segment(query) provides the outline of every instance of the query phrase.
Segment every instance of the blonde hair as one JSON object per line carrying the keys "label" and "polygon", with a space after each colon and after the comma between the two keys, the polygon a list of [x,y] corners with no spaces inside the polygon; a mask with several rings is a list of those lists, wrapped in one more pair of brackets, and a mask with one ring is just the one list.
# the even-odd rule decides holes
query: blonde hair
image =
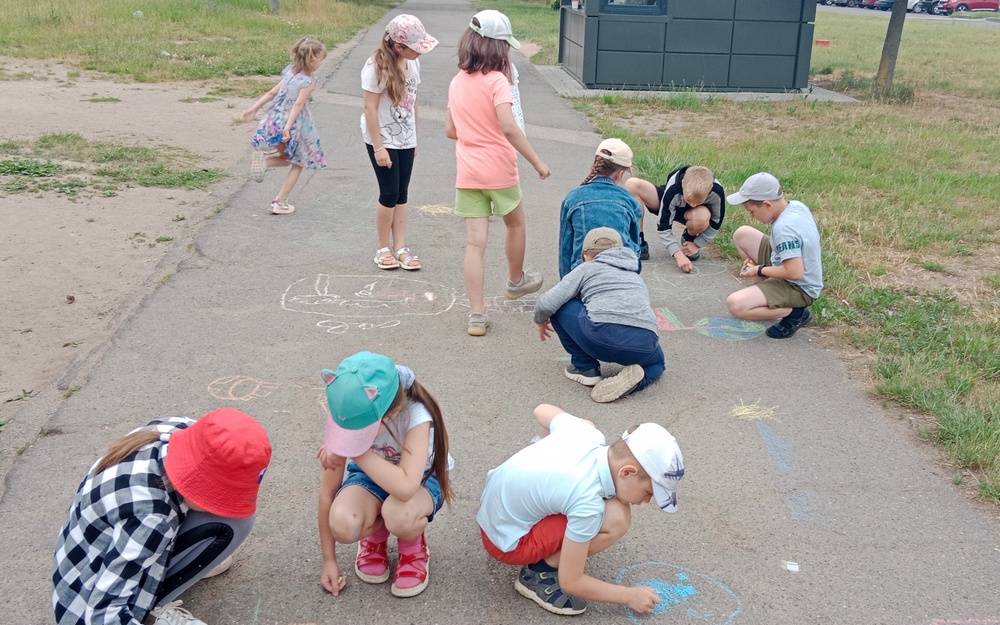
{"label": "blonde hair", "polygon": [[618,172],[629,168],[615,163],[610,160],[599,155],[596,155],[590,173],[583,181],[581,185],[587,184],[597,176],[607,176],[609,177]]}
{"label": "blonde hair", "polygon": [[379,47],[373,52],[372,57],[376,72],[376,80],[379,85],[385,84],[385,92],[393,105],[398,105],[406,98],[406,81],[405,72],[400,67],[398,62],[400,57],[395,45],[404,45],[394,42],[387,33],[383,38]]}
{"label": "blonde hair", "polygon": [[304,37],[295,43],[291,50],[292,64],[293,71],[296,73],[302,73],[311,74],[313,65],[317,59],[323,59],[327,54],[326,47],[320,41]]}
{"label": "blonde hair", "polygon": [[[458,48],[459,68],[470,73],[481,72],[485,74],[491,71],[500,71],[505,75],[509,83],[513,84],[513,73],[509,56],[510,44],[506,41],[482,36],[470,28],[467,28],[461,37]],[[479,27],[478,17],[472,20]]]}
{"label": "blonde hair", "polygon": [[682,189],[685,195],[689,195],[697,197],[707,198],[714,184],[714,176],[711,170],[703,166],[690,166],[685,173],[681,183]]}

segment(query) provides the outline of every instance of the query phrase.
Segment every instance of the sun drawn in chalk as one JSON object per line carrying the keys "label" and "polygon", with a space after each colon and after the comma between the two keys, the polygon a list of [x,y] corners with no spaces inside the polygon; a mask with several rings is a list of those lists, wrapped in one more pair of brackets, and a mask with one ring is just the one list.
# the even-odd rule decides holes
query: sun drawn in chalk
{"label": "sun drawn in chalk", "polygon": [[749,421],[761,421],[775,418],[776,410],[779,406],[767,407],[763,407],[759,405],[759,400],[752,404],[746,404],[740,399],[740,404],[734,407],[732,411],[732,415],[740,420]]}
{"label": "sun drawn in chalk", "polygon": [[425,205],[421,205],[417,207],[419,211],[429,214],[436,215],[452,214],[454,211],[453,207],[441,204],[429,204]]}
{"label": "sun drawn in chalk", "polygon": [[[642,615],[642,623],[667,622],[674,624],[688,623],[702,625],[729,625],[742,611],[742,602],[734,592],[720,582],[707,575],[679,566],[654,561],[635,565],[623,569],[617,577],[617,583],[626,586],[648,586],[655,591],[660,600],[650,615]],[[627,607],[626,614],[632,623],[640,624],[640,616]]]}

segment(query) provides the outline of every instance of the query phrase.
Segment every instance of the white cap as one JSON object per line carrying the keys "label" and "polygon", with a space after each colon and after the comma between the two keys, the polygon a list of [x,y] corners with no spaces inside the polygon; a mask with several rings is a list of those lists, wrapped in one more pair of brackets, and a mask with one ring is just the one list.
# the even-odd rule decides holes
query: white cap
{"label": "white cap", "polygon": [[507,16],[496,10],[489,9],[481,11],[473,16],[473,20],[477,20],[480,26],[476,26],[474,22],[470,20],[470,28],[483,37],[506,41],[513,49],[520,49],[520,44],[518,40],[513,37],[511,24]]}
{"label": "white cap", "polygon": [[683,457],[675,438],[663,427],[654,423],[643,423],[632,432],[623,433],[622,438],[651,479],[655,498],[661,510],[672,513],[677,511],[676,487],[684,473]]}
{"label": "white cap", "polygon": [[780,183],[773,175],[765,172],[761,172],[750,176],[743,184],[738,192],[727,196],[727,203],[735,205],[742,204],[749,200],[755,201],[774,200],[780,199],[783,195]]}
{"label": "white cap", "polygon": [[632,167],[633,153],[629,146],[621,139],[613,138],[602,140],[596,152],[596,156],[599,156],[613,163],[623,167]]}

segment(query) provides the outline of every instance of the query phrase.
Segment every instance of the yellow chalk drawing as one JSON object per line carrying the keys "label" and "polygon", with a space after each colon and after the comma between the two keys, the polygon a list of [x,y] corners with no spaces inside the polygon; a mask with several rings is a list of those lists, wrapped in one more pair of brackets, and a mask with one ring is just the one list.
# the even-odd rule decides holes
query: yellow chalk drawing
{"label": "yellow chalk drawing", "polygon": [[746,404],[740,398],[740,404],[732,409],[732,415],[739,419],[746,421],[759,421],[769,419],[774,419],[777,406],[769,407],[760,407],[759,400],[753,404]]}
{"label": "yellow chalk drawing", "polygon": [[421,212],[438,215],[445,214],[452,214],[454,211],[453,207],[446,205],[433,204],[429,205],[421,205],[417,207]]}

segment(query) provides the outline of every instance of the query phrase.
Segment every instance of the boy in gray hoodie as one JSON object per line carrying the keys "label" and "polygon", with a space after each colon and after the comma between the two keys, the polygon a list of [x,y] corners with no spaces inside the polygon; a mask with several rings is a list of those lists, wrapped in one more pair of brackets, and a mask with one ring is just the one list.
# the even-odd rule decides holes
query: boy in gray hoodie
{"label": "boy in gray hoodie", "polygon": [[[639,261],[635,251],[623,246],[621,235],[612,228],[603,227],[590,230],[585,236],[582,255],[584,261],[563,277],[559,283],[539,297],[534,309],[534,321],[538,326],[540,339],[544,341],[555,332],[571,358],[571,365],[565,371],[566,377],[592,388],[591,397],[595,402],[606,403],[642,389],[660,377],[665,368],[665,356],[659,344],[657,319],[650,303],[648,290],[638,273]],[[617,375],[602,379],[600,361],[626,365]]]}

